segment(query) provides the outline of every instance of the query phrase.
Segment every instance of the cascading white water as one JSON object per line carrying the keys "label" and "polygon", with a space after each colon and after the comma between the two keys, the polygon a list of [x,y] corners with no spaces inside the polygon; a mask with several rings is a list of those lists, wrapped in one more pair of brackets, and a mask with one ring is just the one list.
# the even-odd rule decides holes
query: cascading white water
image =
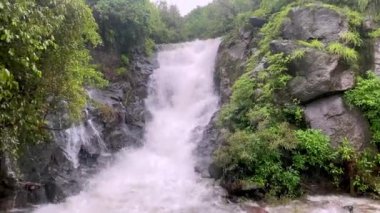
{"label": "cascading white water", "polygon": [[146,125],[145,139],[146,145],[141,149],[125,150],[118,154],[115,163],[98,174],[91,180],[85,190],[78,195],[70,198],[64,203],[56,205],[48,205],[37,209],[35,213],[170,213],[194,213],[207,212],[211,213],[228,212],[239,212],[231,207],[224,203],[210,182],[203,179],[194,171],[195,160],[192,152],[200,138],[199,134],[194,134],[195,130],[206,126],[218,107],[218,97],[214,94],[213,79],[214,62],[220,41],[216,40],[198,41],[172,46],[161,51],[158,56],[160,68],[156,70],[151,77],[149,96],[146,101],[146,107],[151,114],[152,118]]}
{"label": "cascading white water", "polygon": [[[79,168],[79,162],[78,155],[82,147],[86,148],[90,152],[98,149],[105,153],[106,147],[99,132],[95,127],[91,119],[90,119],[78,125],[74,125],[70,128],[64,131],[63,136],[64,139],[60,145],[64,151],[67,157],[72,163],[74,168]],[[62,140],[57,140],[60,141]]]}

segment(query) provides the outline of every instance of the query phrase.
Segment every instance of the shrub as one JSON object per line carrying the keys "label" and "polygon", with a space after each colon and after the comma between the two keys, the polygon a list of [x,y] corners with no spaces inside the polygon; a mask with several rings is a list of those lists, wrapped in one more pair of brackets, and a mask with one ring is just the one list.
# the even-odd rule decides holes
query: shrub
{"label": "shrub", "polygon": [[123,54],[122,54],[120,59],[121,61],[122,66],[124,66],[128,67],[130,65],[130,61],[127,55]]}
{"label": "shrub", "polygon": [[314,167],[323,168],[327,170],[328,162],[332,160],[332,156],[333,150],[330,144],[330,139],[319,130],[309,129],[307,130],[297,130],[295,134],[297,139],[299,142],[297,149],[293,156],[293,165],[296,169],[301,170],[306,170],[310,168],[316,168]]}
{"label": "shrub", "polygon": [[[342,180],[347,179],[349,180],[349,186],[351,194],[359,193],[361,194],[366,193],[370,193],[376,197],[380,196],[380,178],[378,173],[380,166],[380,154],[373,150],[369,149],[359,152],[353,148],[349,141],[345,139],[338,149],[333,154],[335,161],[336,165],[340,166],[340,170],[341,172],[334,177],[336,180],[337,185],[342,184]],[[334,168],[338,168],[337,166]]]}
{"label": "shrub", "polygon": [[380,78],[376,74],[372,72],[368,72],[366,78],[359,77],[355,88],[345,93],[345,98],[350,104],[360,108],[364,113],[371,125],[372,134],[374,142],[379,143],[380,141]]}
{"label": "shrub", "polygon": [[250,108],[253,103],[253,99],[252,99],[254,91],[254,86],[255,88],[254,82],[249,75],[245,74],[236,81],[233,87],[233,92],[231,98],[230,103],[221,109],[221,114],[219,118],[219,123],[222,125],[226,125],[233,129],[237,128],[238,129],[243,129],[250,124],[248,119],[246,115]]}
{"label": "shrub", "polygon": [[287,166],[283,163],[282,159],[284,154],[283,150],[290,150],[296,147],[297,141],[293,132],[287,123],[282,123],[271,127],[259,130],[254,133],[250,131],[237,131],[228,138],[228,144],[217,151],[215,158],[217,164],[223,168],[224,172],[224,178],[242,183],[244,185],[253,185],[266,190],[270,196],[280,196],[284,195],[291,196],[297,196],[300,192],[299,187],[300,179],[299,172]]}

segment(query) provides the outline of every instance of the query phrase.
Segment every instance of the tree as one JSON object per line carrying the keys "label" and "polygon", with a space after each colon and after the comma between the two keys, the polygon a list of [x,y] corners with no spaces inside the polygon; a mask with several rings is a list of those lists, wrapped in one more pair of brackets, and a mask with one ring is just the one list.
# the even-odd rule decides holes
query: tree
{"label": "tree", "polygon": [[83,86],[88,83],[105,83],[98,72],[91,68],[89,63],[90,57],[86,45],[97,45],[101,41],[96,31],[97,27],[90,10],[83,0],[18,0],[10,1],[0,0],[0,7],[0,56],[0,149],[15,152],[21,143],[41,141],[46,134],[46,115],[63,101],[67,101],[73,117],[79,117],[79,113],[84,105],[85,96]]}
{"label": "tree", "polygon": [[103,39],[104,44],[106,48],[118,50],[121,52],[128,52],[137,47],[144,45],[150,37],[152,30],[152,3],[147,0],[99,0],[94,6],[94,14],[100,29],[100,33]]}

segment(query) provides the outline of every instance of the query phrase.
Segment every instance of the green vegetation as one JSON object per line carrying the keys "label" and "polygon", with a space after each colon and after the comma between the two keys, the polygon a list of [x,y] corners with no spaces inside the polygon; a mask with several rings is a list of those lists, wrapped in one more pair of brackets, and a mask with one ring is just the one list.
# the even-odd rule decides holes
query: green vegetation
{"label": "green vegetation", "polygon": [[104,46],[108,49],[114,49],[124,53],[127,53],[136,48],[141,46],[145,47],[149,44],[153,31],[157,25],[162,25],[157,14],[153,12],[155,6],[148,0],[142,0],[138,1],[130,0],[99,0],[93,5],[94,15],[99,26],[100,35],[103,37]]}
{"label": "green vegetation", "polygon": [[299,42],[298,40],[298,43],[299,45],[307,47],[316,49],[320,50],[324,50],[325,46],[326,45],[322,42],[318,40],[314,39],[310,41],[309,42],[300,40]]}
{"label": "green vegetation", "polygon": [[[251,14],[268,18],[268,23],[260,30],[259,53],[252,54],[246,62],[246,72],[235,84],[230,102],[221,109],[219,125],[229,129],[225,135],[227,143],[214,153],[216,162],[223,170],[222,182],[240,187],[241,190],[258,190],[265,193],[265,198],[277,197],[297,197],[303,193],[301,183],[316,177],[323,177],[331,184],[343,190],[348,190],[353,194],[369,194],[379,196],[379,176],[378,172],[380,155],[374,150],[358,151],[351,147],[350,142],[346,140],[338,147],[333,148],[329,138],[320,131],[306,128],[303,118],[303,111],[298,101],[286,96],[285,88],[291,77],[287,72],[292,63],[302,59],[309,48],[315,49],[340,56],[348,66],[355,70],[360,70],[359,57],[359,52],[364,43],[364,38],[369,36],[361,30],[364,14],[371,14],[372,7],[380,7],[375,1],[321,1],[328,4],[315,4],[310,1],[279,0],[275,1],[260,1],[260,7]],[[308,7],[324,7],[334,10],[347,18],[350,30],[340,35],[340,40],[328,43],[321,40],[298,41],[299,48],[288,55],[282,54],[273,54],[270,50],[270,42],[278,38],[283,24],[292,8],[301,5]],[[380,141],[380,121],[379,106],[380,79],[373,74],[369,74],[366,78],[359,78],[357,85],[354,89],[346,93],[346,99],[353,105],[358,107],[364,112],[371,124],[374,141]],[[253,73],[252,71],[263,57],[267,63],[263,70]],[[368,34],[373,37],[377,37],[377,30]],[[250,16],[241,15],[244,19]]]}
{"label": "green vegetation", "polygon": [[342,57],[348,64],[357,64],[358,58],[359,58],[358,54],[354,49],[347,47],[346,46],[342,44],[337,42],[333,42],[328,45],[327,50],[329,53],[338,55]]}
{"label": "green vegetation", "polygon": [[357,86],[352,90],[346,92],[345,96],[348,102],[353,105],[359,107],[364,113],[370,122],[373,136],[373,142],[380,143],[380,78],[372,72],[368,72],[365,77],[359,77],[357,82]]}
{"label": "green vegetation", "polygon": [[[251,55],[247,61],[246,72],[235,83],[230,101],[221,111],[219,125],[228,129],[226,144],[218,150],[215,157],[218,165],[223,168],[223,182],[236,182],[245,189],[262,189],[268,197],[296,197],[303,193],[301,183],[316,174],[320,174],[336,185],[353,193],[372,193],[379,196],[379,177],[380,157],[377,151],[369,150],[357,152],[351,147],[349,141],[344,141],[339,148],[330,147],[330,139],[319,131],[306,128],[303,118],[303,110],[298,101],[286,95],[286,87],[291,77],[288,72],[291,65],[302,59],[310,48],[340,56],[348,66],[356,71],[360,70],[360,51],[366,43],[366,39],[380,37],[380,29],[363,33],[362,26],[364,18],[368,16],[374,20],[379,21],[380,0],[323,0],[319,3],[309,0],[215,0],[207,6],[198,8],[182,18],[177,7],[162,1],[156,4],[148,0],[86,0],[57,0],[15,0],[0,2],[0,99],[0,152],[16,153],[24,144],[42,142],[49,136],[47,117],[57,111],[67,110],[73,122],[80,119],[87,97],[83,86],[103,86],[107,83],[91,63],[90,51],[96,47],[105,52],[117,52],[120,63],[114,71],[117,78],[127,75],[135,53],[152,54],[156,43],[166,43],[221,36],[229,33],[228,38],[233,40],[240,27],[247,29],[248,19],[252,16],[264,17],[269,21],[258,33],[258,51]],[[348,31],[341,34],[339,40],[328,43],[321,38],[298,42],[299,48],[288,54],[275,54],[270,51],[270,42],[280,36],[282,26],[292,8],[302,5],[308,7],[324,7],[332,9],[348,19]],[[380,78],[371,73],[364,77],[358,78],[357,86],[345,95],[347,101],[352,105],[360,108],[370,122],[374,143],[380,145]],[[104,122],[113,122],[119,115],[107,105],[99,105],[98,110]],[[261,60],[266,62],[262,71],[251,72]]]}
{"label": "green vegetation", "polygon": [[197,38],[205,38],[216,37],[224,35],[230,31],[234,28],[236,24],[243,14],[247,13],[259,7],[258,1],[254,0],[215,0],[208,5],[204,7],[199,7],[194,10],[189,14],[184,17],[184,22],[183,35],[187,40],[191,40]]}
{"label": "green vegetation", "polygon": [[61,107],[64,101],[67,105],[73,118],[79,118],[81,110],[86,101],[86,95],[82,86],[92,84],[104,85],[106,83],[100,74],[89,64],[90,58],[89,52],[85,47],[99,44],[100,38],[97,33],[97,26],[89,8],[83,0],[55,1],[16,0],[12,1],[0,2],[0,20],[2,24],[0,28],[0,135],[1,151],[15,153],[22,144],[42,141],[46,135],[46,116]]}

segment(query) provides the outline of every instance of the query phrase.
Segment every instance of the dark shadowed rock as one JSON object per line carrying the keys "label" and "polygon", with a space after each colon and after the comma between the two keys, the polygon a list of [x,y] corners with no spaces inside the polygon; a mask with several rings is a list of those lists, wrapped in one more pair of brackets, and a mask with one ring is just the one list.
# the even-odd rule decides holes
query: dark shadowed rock
{"label": "dark shadowed rock", "polygon": [[209,173],[211,178],[218,179],[220,179],[222,177],[223,173],[223,169],[215,164],[216,163],[211,163],[208,169]]}
{"label": "dark shadowed rock", "polygon": [[290,40],[308,40],[315,39],[320,40],[327,43],[332,41],[336,41],[340,39],[340,35],[344,32],[348,32],[348,25],[347,21],[345,17],[334,10],[323,7],[317,6],[312,7],[300,7],[294,8],[289,12],[288,17],[285,21],[282,28],[282,38]]}
{"label": "dark shadowed rock", "polygon": [[16,175],[12,169],[11,159],[5,154],[4,153],[0,153],[0,181],[1,179],[0,186],[0,199],[6,198],[7,197],[13,194],[15,189],[17,188],[17,179]]}
{"label": "dark shadowed rock", "polygon": [[310,126],[312,128],[321,130],[331,138],[332,146],[337,147],[346,138],[348,139],[356,150],[361,150],[369,145],[370,137],[370,133],[368,121],[364,117],[356,108],[351,108],[345,104],[343,98],[339,94],[318,100],[305,106],[305,117],[306,121]]}
{"label": "dark shadowed rock", "polygon": [[250,17],[249,20],[249,24],[250,22],[251,26],[258,28],[261,28],[263,26],[267,23],[267,20],[263,18],[257,17]]}
{"label": "dark shadowed rock", "polygon": [[346,66],[341,64],[340,57],[335,55],[332,55],[320,50],[309,48],[302,48],[292,41],[288,41],[276,40],[271,43],[271,48],[272,52],[277,53],[282,52],[289,55],[294,51],[301,48],[305,52],[304,56],[299,60],[293,61],[289,69],[289,72],[294,78],[289,81],[288,86],[289,91],[292,96],[298,99],[302,102],[307,102],[324,95],[348,90],[354,86],[355,82],[355,76],[354,72],[350,71]]}
{"label": "dark shadowed rock", "polygon": [[220,143],[224,142],[221,132],[221,130],[216,127],[216,123],[218,118],[218,112],[213,117],[210,122],[206,127],[204,132],[202,134],[202,140],[198,144],[195,153],[197,157],[197,161],[196,168],[197,172],[201,174],[202,177],[211,178],[209,177],[217,179],[220,178],[220,169],[213,162],[212,156],[214,151],[216,150]]}

